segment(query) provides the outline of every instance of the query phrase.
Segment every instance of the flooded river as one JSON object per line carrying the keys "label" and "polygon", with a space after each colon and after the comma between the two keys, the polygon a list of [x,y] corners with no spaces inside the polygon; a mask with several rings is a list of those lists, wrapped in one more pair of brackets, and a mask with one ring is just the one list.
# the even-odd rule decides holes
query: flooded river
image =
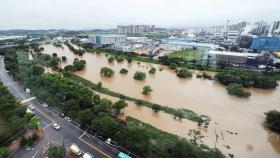
{"label": "flooded river", "polygon": [[[150,67],[154,66],[158,68],[163,66],[141,63],[138,65],[136,61],[129,64],[126,62],[109,64],[104,54],[86,53],[83,57],[75,56],[65,45],[64,49],[58,48],[51,45],[44,45],[45,50],[44,53],[52,54],[57,53],[59,57],[67,55],[68,61],[61,66],[70,63],[71,65],[75,57],[86,60],[87,64],[86,69],[75,74],[96,83],[101,81],[106,88],[133,97],[176,108],[183,108],[192,110],[200,114],[204,114],[210,116],[212,120],[208,129],[203,132],[206,136],[203,140],[205,144],[215,148],[215,145],[226,153],[232,153],[239,158],[280,158],[280,136],[265,129],[262,124],[265,118],[264,112],[274,109],[280,110],[280,87],[275,90],[248,89],[253,95],[248,99],[242,99],[228,95],[224,86],[214,81],[198,79],[195,76],[191,79],[179,79],[174,72],[164,67],[163,71],[158,71],[153,75],[148,73]],[[138,109],[131,101],[125,111],[125,116],[130,116],[163,130],[186,138],[189,130],[197,127],[192,121],[184,119],[180,121],[173,119],[173,116],[163,113],[154,114],[152,110],[144,107]],[[113,69],[116,72],[112,78],[104,78],[100,76],[100,69],[105,66]],[[146,72],[147,77],[145,81],[137,81],[132,78],[136,70]],[[147,97],[141,94],[144,85],[150,85],[154,91]],[[127,68],[129,72],[125,75],[119,74],[120,69]],[[193,74],[202,73],[193,70]],[[218,135],[217,142],[215,136]]]}

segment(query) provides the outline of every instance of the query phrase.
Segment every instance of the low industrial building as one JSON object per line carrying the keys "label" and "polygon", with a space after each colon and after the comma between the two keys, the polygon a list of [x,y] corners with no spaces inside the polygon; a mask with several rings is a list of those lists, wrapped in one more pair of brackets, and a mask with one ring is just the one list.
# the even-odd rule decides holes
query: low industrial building
{"label": "low industrial building", "polygon": [[108,45],[113,44],[117,44],[126,42],[126,35],[120,35],[108,34],[104,34],[102,35],[89,35],[89,41],[93,44],[98,45],[96,46]]}
{"label": "low industrial building", "polygon": [[111,49],[118,51],[125,52],[132,52],[132,46],[131,45],[123,44],[113,44],[115,45],[111,45],[110,48]]}
{"label": "low industrial building", "polygon": [[127,37],[127,42],[132,44],[135,43],[150,43],[151,41],[152,40],[148,39],[148,37]]}
{"label": "low industrial building", "polygon": [[148,45],[143,45],[140,47],[134,47],[132,51],[139,55],[143,55],[152,56],[158,55],[160,52],[160,48],[156,46]]}
{"label": "low industrial building", "polygon": [[272,51],[270,52],[280,51],[280,38],[272,37],[261,37],[259,38],[254,38],[253,40],[250,48],[253,49],[260,51]]}
{"label": "low industrial building", "polygon": [[182,46],[174,44],[160,44],[159,47],[164,50],[171,51],[177,51],[182,50]]}
{"label": "low industrial building", "polygon": [[218,51],[208,51],[207,53],[208,59],[212,59],[210,60],[214,62],[214,64],[223,64],[240,65],[255,66],[260,65],[264,65],[268,63],[270,58],[270,54],[249,53],[232,52]]}

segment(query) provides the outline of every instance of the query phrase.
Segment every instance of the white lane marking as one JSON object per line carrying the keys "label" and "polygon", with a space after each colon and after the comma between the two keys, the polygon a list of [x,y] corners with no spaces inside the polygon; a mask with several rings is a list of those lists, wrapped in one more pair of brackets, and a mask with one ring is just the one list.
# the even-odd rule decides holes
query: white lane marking
{"label": "white lane marking", "polygon": [[38,153],[38,151],[36,151],[36,153],[31,157],[34,158],[35,158],[35,157]]}
{"label": "white lane marking", "polygon": [[49,124],[42,129],[45,129],[52,125],[54,123],[51,123]]}
{"label": "white lane marking", "polygon": [[79,135],[79,139],[81,139],[86,133],[85,131],[80,137]]}

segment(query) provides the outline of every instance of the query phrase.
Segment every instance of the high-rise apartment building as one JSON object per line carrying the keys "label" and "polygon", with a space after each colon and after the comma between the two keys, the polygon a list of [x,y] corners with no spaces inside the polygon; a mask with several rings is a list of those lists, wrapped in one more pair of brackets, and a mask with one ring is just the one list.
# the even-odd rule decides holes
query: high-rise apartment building
{"label": "high-rise apartment building", "polygon": [[240,33],[244,31],[244,29],[249,23],[245,21],[235,24],[233,24],[228,26],[229,28],[228,32],[229,31],[238,31]]}
{"label": "high-rise apartment building", "polygon": [[280,21],[275,21],[273,24],[272,28],[271,29],[271,33],[273,37],[280,37]]}
{"label": "high-rise apartment building", "polygon": [[135,34],[139,33],[154,32],[155,30],[155,25],[125,25],[127,26],[122,25],[117,27],[118,30],[118,34]]}
{"label": "high-rise apartment building", "polygon": [[254,23],[253,27],[251,31],[252,34],[255,35],[262,36],[266,36],[269,30],[269,25],[267,25],[267,23],[263,21],[259,21],[259,22]]}

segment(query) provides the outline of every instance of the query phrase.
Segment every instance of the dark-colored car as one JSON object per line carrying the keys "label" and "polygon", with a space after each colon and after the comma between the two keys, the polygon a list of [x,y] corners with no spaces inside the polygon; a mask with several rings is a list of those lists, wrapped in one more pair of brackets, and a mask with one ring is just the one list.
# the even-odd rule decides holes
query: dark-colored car
{"label": "dark-colored car", "polygon": [[63,118],[65,118],[65,114],[64,113],[60,113],[59,116]]}

